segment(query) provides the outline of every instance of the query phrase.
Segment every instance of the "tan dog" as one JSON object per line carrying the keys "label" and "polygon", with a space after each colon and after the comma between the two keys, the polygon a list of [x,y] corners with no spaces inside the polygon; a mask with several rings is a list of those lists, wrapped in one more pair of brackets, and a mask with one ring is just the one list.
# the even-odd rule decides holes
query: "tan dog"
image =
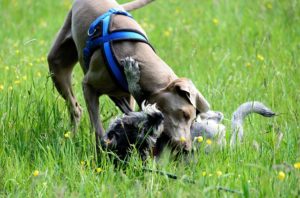
{"label": "tan dog", "polygon": [[[130,99],[130,94],[121,89],[110,74],[103,60],[100,49],[97,50],[93,53],[88,70],[84,67],[83,52],[87,38],[87,31],[91,23],[99,16],[106,12],[111,8],[130,10],[136,9],[150,2],[152,0],[139,0],[128,3],[123,6],[112,0],[75,0],[73,6],[68,15],[60,31],[48,56],[49,69],[52,74],[52,78],[58,91],[64,98],[68,105],[72,121],[76,127],[82,114],[82,110],[73,93],[71,83],[71,75],[74,65],[79,61],[85,75],[82,83],[85,99],[91,122],[96,132],[96,138],[97,144],[104,133],[101,122],[99,118],[99,97],[105,94],[109,96],[123,111],[127,111],[124,105],[124,98],[132,103]],[[119,61],[129,56],[133,57],[139,64],[141,74],[140,79],[140,85],[144,94],[143,100],[147,100],[151,103],[157,103],[158,108],[163,112],[165,118],[164,129],[164,135],[169,137],[171,142],[186,150],[191,150],[191,140],[190,129],[192,122],[196,117],[196,111],[201,112],[206,112],[209,108],[209,104],[196,88],[190,80],[183,78],[178,78],[169,66],[162,60],[157,55],[149,45],[141,42],[131,41],[121,41],[112,43],[112,48],[117,59]],[[133,29],[145,33],[138,23],[128,17],[119,15],[112,16],[109,30],[126,29]]]}

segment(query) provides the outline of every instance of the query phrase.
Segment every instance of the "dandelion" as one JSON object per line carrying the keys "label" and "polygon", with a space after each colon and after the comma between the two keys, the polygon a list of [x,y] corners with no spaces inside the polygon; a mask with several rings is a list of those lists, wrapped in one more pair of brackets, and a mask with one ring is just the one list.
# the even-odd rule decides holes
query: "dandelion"
{"label": "dandelion", "polygon": [[300,162],[298,162],[294,164],[294,168],[296,169],[300,169]]}
{"label": "dandelion", "polygon": [[26,75],[21,78],[26,81],[27,80],[27,76]]}
{"label": "dandelion", "polygon": [[20,54],[20,50],[16,49],[18,50],[15,50],[15,52],[17,55]]}
{"label": "dandelion", "polygon": [[272,2],[271,4],[270,2],[266,4],[266,6],[270,11],[273,7]]}
{"label": "dandelion", "polygon": [[182,136],[181,138],[180,136],[180,142],[182,143],[186,142],[186,138]]}
{"label": "dandelion", "polygon": [[206,142],[206,144],[211,145],[212,144],[212,140],[211,139],[207,139]]}
{"label": "dandelion", "polygon": [[204,178],[207,174],[207,172],[205,171],[204,172],[203,170],[202,175]]}
{"label": "dandelion", "polygon": [[9,69],[8,65],[7,67],[6,65],[5,70],[8,71]]}
{"label": "dandelion", "polygon": [[83,160],[82,159],[80,163],[83,167],[85,165],[85,161]]}
{"label": "dandelion", "polygon": [[99,167],[97,169],[96,167],[96,172],[99,173],[103,171],[103,169]]}
{"label": "dandelion", "polygon": [[46,60],[46,59],[43,55],[40,59],[41,62],[45,62]]}
{"label": "dandelion", "polygon": [[37,72],[37,76],[40,77],[41,77],[41,72]]}
{"label": "dandelion", "polygon": [[4,85],[0,84],[0,91],[4,90]]}
{"label": "dandelion", "polygon": [[219,24],[219,20],[216,18],[215,17],[212,21],[214,25],[218,25]]}
{"label": "dandelion", "polygon": [[70,138],[71,136],[71,132],[69,131],[65,133],[64,136],[66,138]]}
{"label": "dandelion", "polygon": [[33,65],[32,61],[31,63],[30,61],[29,66],[32,67]]}
{"label": "dandelion", "polygon": [[198,140],[196,141],[200,143],[203,142],[203,137],[201,136],[197,136],[199,137],[195,137],[195,139]]}
{"label": "dandelion", "polygon": [[15,80],[14,83],[16,84],[20,84],[22,82],[19,80]]}
{"label": "dandelion", "polygon": [[219,178],[222,174],[222,172],[218,170],[216,173]]}
{"label": "dandelion", "polygon": [[283,171],[280,171],[278,174],[278,179],[282,181],[284,180],[286,175],[285,174]]}
{"label": "dandelion", "polygon": [[167,31],[163,31],[165,32],[163,33],[165,37],[169,37],[171,34],[172,33],[168,30],[165,30]]}
{"label": "dandelion", "polygon": [[33,173],[34,178],[35,177],[39,176],[39,171],[37,170],[36,169]]}
{"label": "dandelion", "polygon": [[251,67],[252,66],[250,62],[247,62],[246,65],[246,67]]}
{"label": "dandelion", "polygon": [[260,54],[259,55],[258,53],[257,58],[259,61],[264,61],[264,57]]}

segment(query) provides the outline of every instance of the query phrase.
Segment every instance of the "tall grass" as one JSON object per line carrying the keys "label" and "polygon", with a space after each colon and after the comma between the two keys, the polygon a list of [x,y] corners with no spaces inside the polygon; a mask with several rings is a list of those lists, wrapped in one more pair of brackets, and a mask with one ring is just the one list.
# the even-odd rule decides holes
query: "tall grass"
{"label": "tall grass", "polygon": [[[297,0],[277,1],[232,1],[226,0],[202,1],[158,0],[154,3],[133,13],[136,20],[142,24],[157,52],[174,70],[180,76],[189,77],[210,102],[213,109],[223,111],[227,120],[238,105],[245,101],[254,100],[262,101],[280,115],[271,120],[254,115],[245,121],[245,142],[233,151],[228,148],[221,150],[214,146],[209,154],[205,153],[205,141],[200,150],[186,160],[172,161],[167,151],[157,164],[150,159],[146,167],[174,173],[180,177],[176,181],[160,175],[142,170],[142,164],[137,155],[133,156],[126,167],[115,168],[109,157],[103,154],[99,164],[96,158],[94,137],[91,133],[88,115],[85,109],[78,133],[69,137],[64,135],[70,130],[68,113],[64,102],[55,90],[49,77],[46,57],[56,33],[61,25],[71,4],[68,0],[59,1],[0,0],[0,162],[0,197],[51,197],[55,196],[80,197],[131,197],[135,196],[148,197],[202,197],[206,196],[285,197],[296,197],[300,195],[300,170],[293,167],[293,164],[300,161],[299,113],[300,86],[300,6]],[[109,124],[107,119],[120,113],[107,98],[101,98],[102,108],[101,117],[106,120],[105,127]],[[84,102],[80,86],[83,75],[77,66],[74,75],[74,90],[84,108]],[[278,136],[281,132],[284,138],[278,146]],[[230,121],[225,120],[228,130],[228,139],[230,132]],[[194,179],[195,184],[185,182],[185,178]],[[280,170],[286,175],[283,179],[278,177]],[[224,188],[235,191],[229,193]]]}

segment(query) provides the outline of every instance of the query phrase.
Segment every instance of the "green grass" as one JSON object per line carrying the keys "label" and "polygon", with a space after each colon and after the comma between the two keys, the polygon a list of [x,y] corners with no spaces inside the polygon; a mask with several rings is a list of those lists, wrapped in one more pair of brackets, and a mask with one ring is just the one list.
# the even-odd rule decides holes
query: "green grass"
{"label": "green grass", "polygon": [[[145,8],[134,12],[134,16],[144,27],[157,52],[175,71],[180,76],[189,77],[209,101],[214,109],[224,112],[226,118],[230,119],[231,114],[238,105],[246,101],[255,100],[262,101],[281,115],[272,119],[267,119],[254,115],[245,121],[245,142],[232,152],[227,146],[223,151],[214,148],[209,155],[204,153],[203,148],[188,163],[183,160],[171,161],[167,152],[157,165],[151,161],[146,166],[177,174],[180,180],[172,180],[159,175],[141,171],[141,161],[134,156],[126,169],[114,168],[108,156],[102,156],[101,163],[96,164],[94,144],[94,137],[90,132],[90,126],[86,109],[77,135],[65,139],[64,134],[70,130],[68,113],[64,102],[55,90],[49,77],[46,57],[57,31],[61,25],[71,4],[68,0],[45,1],[47,0],[0,0],[0,182],[0,197],[52,197],[56,196],[79,197],[131,197],[136,196],[145,197],[225,197],[229,196],[262,197],[296,197],[300,195],[300,170],[293,168],[293,164],[300,161],[299,109],[300,99],[300,6],[298,0],[274,1],[276,0],[234,1],[225,0],[205,1],[159,0]],[[120,113],[107,98],[102,98],[103,110],[101,115],[104,120]],[[84,108],[84,102],[80,85],[83,74],[77,66],[74,75],[74,90]],[[216,190],[217,185],[241,192],[237,194]],[[278,179],[278,171],[283,171],[287,177],[282,181]],[[277,137],[278,132],[283,133],[283,139],[279,147]],[[197,184],[184,183],[183,178],[192,178]],[[228,130],[229,141],[230,122],[225,120]],[[99,166],[104,170],[98,173],[94,170]],[[39,176],[32,176],[35,170],[39,170]],[[254,140],[259,145],[258,149],[253,146]],[[217,171],[221,171],[222,175],[217,177]]]}

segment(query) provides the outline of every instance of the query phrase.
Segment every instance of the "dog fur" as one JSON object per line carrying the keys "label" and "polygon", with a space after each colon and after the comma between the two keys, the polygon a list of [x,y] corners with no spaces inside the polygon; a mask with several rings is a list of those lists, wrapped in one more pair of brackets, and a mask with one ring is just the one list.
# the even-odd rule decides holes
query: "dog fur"
{"label": "dog fur", "polygon": [[[67,103],[74,129],[75,131],[82,115],[82,109],[78,103],[72,88],[71,75],[75,64],[79,62],[85,75],[82,84],[86,104],[92,126],[95,131],[97,145],[100,145],[100,140],[104,135],[104,130],[99,115],[99,97],[103,95],[108,95],[123,112],[128,112],[133,106],[133,99],[130,94],[121,89],[110,74],[103,59],[100,49],[96,50],[91,58],[89,69],[84,67],[83,52],[87,38],[87,31],[90,25],[96,18],[112,8],[123,10],[125,9],[114,0],[75,0],[71,9],[68,14],[62,27],[59,32],[49,53],[48,60],[51,76],[57,90]],[[116,57],[119,62],[126,57],[132,56],[139,64],[140,72],[140,79],[139,83],[142,91],[144,93],[143,98],[137,101],[140,106],[142,100],[147,100],[152,104],[156,103],[158,108],[161,110],[164,116],[164,129],[163,133],[167,140],[177,145],[186,150],[191,150],[191,140],[190,129],[192,122],[196,117],[196,112],[202,113],[209,110],[209,105],[206,100],[189,79],[183,78],[179,78],[173,71],[153,50],[149,45],[141,42],[129,41],[113,42],[112,48]],[[138,23],[128,17],[119,15],[112,16],[110,27],[111,31],[119,29],[132,29],[140,32],[145,33]],[[136,9],[146,4],[151,1],[135,1],[131,4],[125,4],[128,9]],[[179,141],[184,137],[187,141],[185,142]],[[130,107],[126,106],[126,102],[130,103]]]}
{"label": "dog fur", "polygon": [[102,148],[106,150],[115,152],[118,157],[123,160],[127,157],[133,145],[134,145],[143,160],[145,160],[152,149],[155,146],[157,138],[159,137],[163,130],[163,114],[157,109],[155,104],[151,105],[144,106],[143,103],[141,112],[131,112],[127,115],[123,115],[122,117],[119,117],[112,122],[109,127],[106,134],[104,136],[101,141]]}

